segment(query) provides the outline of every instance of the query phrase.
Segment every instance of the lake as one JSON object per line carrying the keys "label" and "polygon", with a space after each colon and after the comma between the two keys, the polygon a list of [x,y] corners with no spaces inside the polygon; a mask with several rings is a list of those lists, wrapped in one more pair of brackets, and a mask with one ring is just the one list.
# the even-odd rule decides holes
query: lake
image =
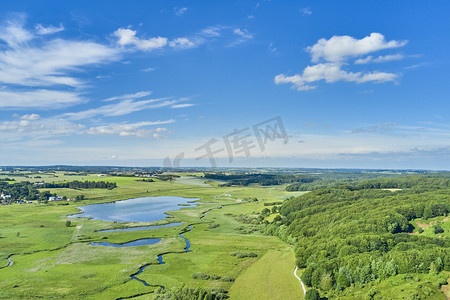
{"label": "lake", "polygon": [[78,207],[82,212],[82,213],[71,215],[70,218],[82,217],[91,218],[94,220],[112,221],[123,222],[151,222],[163,219],[167,217],[166,212],[180,209],[182,206],[178,204],[189,205],[193,205],[190,203],[200,198],[188,198],[173,196],[159,196],[157,197],[144,197],[118,201],[110,203],[96,204],[89,205]]}

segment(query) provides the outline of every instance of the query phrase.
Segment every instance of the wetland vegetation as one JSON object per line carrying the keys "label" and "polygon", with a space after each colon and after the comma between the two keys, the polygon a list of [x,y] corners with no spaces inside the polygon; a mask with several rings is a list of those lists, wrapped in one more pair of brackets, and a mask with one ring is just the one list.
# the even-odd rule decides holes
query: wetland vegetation
{"label": "wetland vegetation", "polygon": [[[27,299],[36,297],[66,299],[294,299],[305,298],[300,282],[294,275],[294,268],[307,286],[307,296],[349,299],[444,299],[448,294],[450,231],[447,215],[450,209],[450,178],[444,173],[366,172],[350,171],[330,172],[280,171],[272,176],[221,171],[216,176],[196,170],[172,173],[158,173],[149,181],[142,181],[142,176],[152,176],[141,170],[138,175],[122,176],[107,171],[86,173],[82,170],[63,170],[55,171],[22,170],[3,172],[9,180],[1,183],[2,191],[9,191],[11,186],[31,188],[40,194],[44,189],[36,187],[35,182],[52,183],[44,191],[70,198],[85,194],[84,200],[74,201],[51,201],[44,203],[1,205],[0,213],[0,299]],[[98,174],[106,174],[108,183],[114,183],[115,188],[71,188],[59,183],[80,181],[105,182],[105,177]],[[291,184],[315,185],[310,192],[292,191]],[[16,199],[25,199],[30,193],[23,192]],[[237,178],[244,180],[244,184],[233,184]],[[267,178],[274,180],[267,186]]]}

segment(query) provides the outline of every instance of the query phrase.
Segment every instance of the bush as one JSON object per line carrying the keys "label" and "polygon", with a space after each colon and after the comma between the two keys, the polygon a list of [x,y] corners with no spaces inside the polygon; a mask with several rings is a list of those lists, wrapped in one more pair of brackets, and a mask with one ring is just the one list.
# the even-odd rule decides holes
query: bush
{"label": "bush", "polygon": [[231,256],[235,256],[239,258],[253,257],[257,257],[257,254],[256,254],[252,252],[235,252],[230,254]]}
{"label": "bush", "polygon": [[433,231],[435,234],[444,233],[444,229],[438,224],[438,225],[433,226]]}
{"label": "bush", "polygon": [[231,277],[229,276],[225,276],[223,277],[219,280],[226,282],[232,282],[235,280]]}
{"label": "bush", "polygon": [[220,280],[221,278],[222,277],[216,274],[214,274],[210,276],[210,279],[213,280]]}
{"label": "bush", "polygon": [[209,280],[210,278],[211,277],[207,274],[200,272],[196,273],[195,273],[191,275],[193,279],[194,277],[194,279]]}
{"label": "bush", "polygon": [[320,300],[320,295],[318,291],[314,289],[310,289],[312,290],[308,290],[305,295],[305,300]]}

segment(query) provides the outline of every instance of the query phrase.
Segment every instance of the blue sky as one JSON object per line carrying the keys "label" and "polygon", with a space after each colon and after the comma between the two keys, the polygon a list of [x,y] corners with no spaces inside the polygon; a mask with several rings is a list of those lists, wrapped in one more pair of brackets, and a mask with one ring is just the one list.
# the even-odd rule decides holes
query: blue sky
{"label": "blue sky", "polygon": [[[444,1],[128,1],[1,1],[0,6],[0,108],[1,165],[47,165],[52,164],[161,166],[165,163],[183,166],[211,166],[204,145],[210,145],[216,165],[227,167],[305,167],[450,169],[449,75],[450,3]],[[267,121],[262,129],[276,134],[264,140],[264,148],[259,144],[253,126]],[[286,129],[285,134],[280,133],[281,124]]]}

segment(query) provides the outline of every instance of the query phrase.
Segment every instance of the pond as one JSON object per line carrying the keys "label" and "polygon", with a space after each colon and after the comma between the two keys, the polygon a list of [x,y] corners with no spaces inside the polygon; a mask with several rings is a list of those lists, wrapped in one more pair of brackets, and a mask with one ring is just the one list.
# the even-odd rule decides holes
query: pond
{"label": "pond", "polygon": [[95,204],[78,207],[83,212],[69,216],[69,218],[82,217],[92,218],[94,220],[112,221],[121,222],[151,222],[163,219],[167,217],[166,212],[180,209],[180,207],[192,205],[193,201],[198,200],[198,198],[188,198],[173,196],[160,196],[156,197],[146,197],[136,198],[109,203]]}
{"label": "pond", "polygon": [[141,239],[133,241],[127,243],[119,244],[115,244],[107,242],[96,243],[92,242],[89,244],[92,246],[100,246],[119,247],[128,247],[137,246],[152,245],[157,243],[161,241],[163,239]]}

